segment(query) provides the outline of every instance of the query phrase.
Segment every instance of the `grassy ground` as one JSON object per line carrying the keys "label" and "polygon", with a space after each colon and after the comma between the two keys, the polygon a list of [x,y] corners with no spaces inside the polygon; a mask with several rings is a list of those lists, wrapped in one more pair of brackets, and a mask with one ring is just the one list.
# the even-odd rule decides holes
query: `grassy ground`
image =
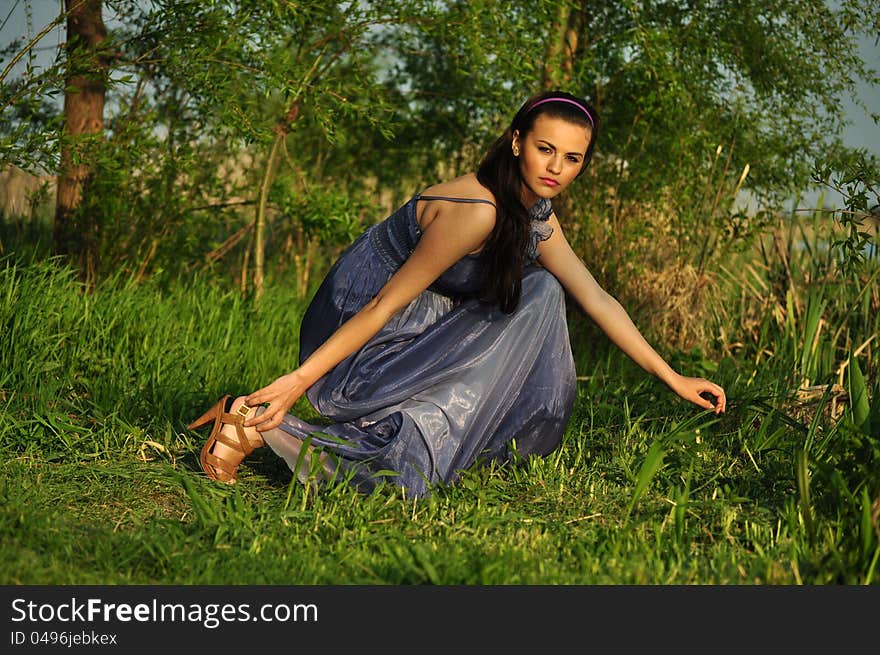
{"label": "grassy ground", "polygon": [[[768,319],[751,328],[757,343],[722,356],[665,352],[679,371],[711,377],[726,387],[731,408],[720,418],[681,402],[590,330],[572,329],[580,385],[576,407],[561,447],[546,458],[468,471],[457,484],[416,501],[389,485],[366,497],[343,485],[316,490],[293,482],[286,466],[265,448],[248,459],[234,488],[209,481],[200,471],[197,457],[204,433],[190,433],[184,426],[224,393],[246,393],[294,367],[298,326],[304,303],[281,285],[271,286],[260,309],[205,279],[135,285],[113,279],[84,295],[68,272],[52,263],[23,263],[5,258],[0,275],[0,582],[10,584],[864,584],[879,582],[880,440],[877,435],[878,384],[859,372],[873,365],[852,351],[876,329],[876,313],[868,306],[855,329],[831,344],[833,359],[848,346],[852,356],[842,378],[848,401],[835,411],[837,379],[822,368],[822,334],[804,341],[808,323]],[[796,392],[807,364],[820,397],[799,401]],[[304,399],[294,409],[306,419],[316,415]]]}

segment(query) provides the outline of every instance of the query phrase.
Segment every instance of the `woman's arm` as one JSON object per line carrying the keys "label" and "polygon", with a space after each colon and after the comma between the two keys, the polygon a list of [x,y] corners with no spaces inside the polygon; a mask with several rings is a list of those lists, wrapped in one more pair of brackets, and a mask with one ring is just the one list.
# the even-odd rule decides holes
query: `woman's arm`
{"label": "woman's arm", "polygon": [[[601,288],[582,261],[571,248],[554,213],[550,215],[549,224],[554,230],[549,239],[539,243],[539,262],[556,277],[565,289],[615,344],[641,368],[659,378],[681,397],[707,409],[714,409],[716,414],[726,411],[726,400],[724,392],[720,386],[702,378],[685,377],[674,371],[647,342],[617,300]],[[716,398],[715,404],[699,395],[707,392]]]}
{"label": "woman's arm", "polygon": [[249,395],[246,400],[247,405],[269,404],[265,412],[247,421],[244,425],[255,425],[262,431],[278,427],[288,409],[304,394],[307,389],[340,362],[363,346],[400,310],[405,307],[448,268],[468,253],[478,249],[490,235],[495,221],[495,208],[484,204],[475,204],[463,210],[459,207],[441,210],[424,231],[410,257],[382,288],[377,295],[358,312],[344,323],[294,371],[280,377],[267,386]]}

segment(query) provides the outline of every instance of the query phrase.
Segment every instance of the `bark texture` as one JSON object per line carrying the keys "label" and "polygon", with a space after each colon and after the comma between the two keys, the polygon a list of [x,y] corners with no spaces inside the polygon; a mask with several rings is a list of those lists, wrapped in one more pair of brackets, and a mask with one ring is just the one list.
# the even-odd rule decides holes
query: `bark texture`
{"label": "bark texture", "polygon": [[103,119],[108,61],[101,48],[108,35],[102,19],[102,0],[65,0],[67,15],[67,33],[68,65],[64,103],[65,122],[61,145],[53,239],[56,254],[66,256],[79,269],[81,279],[87,282],[94,282],[98,263],[97,242],[98,224],[92,212],[79,211],[87,194],[90,180],[94,174],[93,151],[94,140],[102,135],[104,127]]}

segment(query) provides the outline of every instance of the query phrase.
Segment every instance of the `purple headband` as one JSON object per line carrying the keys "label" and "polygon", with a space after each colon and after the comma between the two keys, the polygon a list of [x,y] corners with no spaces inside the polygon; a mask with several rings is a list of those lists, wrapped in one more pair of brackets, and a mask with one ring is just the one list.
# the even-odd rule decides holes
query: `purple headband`
{"label": "purple headband", "polygon": [[596,127],[595,126],[593,118],[585,106],[578,102],[567,98],[557,97],[550,97],[536,102],[529,107],[526,114],[530,113],[535,107],[548,102],[565,102],[575,106],[586,114],[592,128]]}

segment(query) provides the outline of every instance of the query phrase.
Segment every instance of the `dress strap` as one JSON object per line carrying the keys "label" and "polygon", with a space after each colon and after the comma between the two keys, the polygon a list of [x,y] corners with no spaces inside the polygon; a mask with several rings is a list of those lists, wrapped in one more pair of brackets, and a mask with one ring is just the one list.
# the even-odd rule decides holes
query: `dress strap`
{"label": "dress strap", "polygon": [[451,197],[416,194],[414,197],[415,200],[445,200],[454,202],[475,203],[482,203],[489,204],[495,207],[495,203],[486,199],[476,198],[467,198]]}

